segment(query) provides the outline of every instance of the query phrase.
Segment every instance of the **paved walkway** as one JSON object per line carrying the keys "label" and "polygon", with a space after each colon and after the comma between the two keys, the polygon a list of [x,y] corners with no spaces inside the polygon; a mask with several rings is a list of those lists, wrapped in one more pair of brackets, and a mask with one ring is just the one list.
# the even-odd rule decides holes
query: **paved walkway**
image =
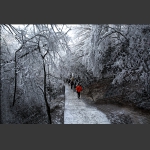
{"label": "paved walkway", "polygon": [[81,92],[81,97],[79,100],[77,97],[77,93],[72,91],[71,88],[66,83],[65,85],[65,103],[64,120],[64,124],[110,124],[110,122],[107,118],[105,114],[100,111],[96,108],[91,106],[89,106],[82,101],[82,94]]}

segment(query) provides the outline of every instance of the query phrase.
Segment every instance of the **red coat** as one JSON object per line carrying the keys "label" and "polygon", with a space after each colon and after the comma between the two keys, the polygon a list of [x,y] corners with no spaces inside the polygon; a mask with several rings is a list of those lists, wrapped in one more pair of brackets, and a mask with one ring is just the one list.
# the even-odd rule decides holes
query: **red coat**
{"label": "red coat", "polygon": [[76,90],[77,92],[81,92],[82,90],[82,88],[79,84],[77,87],[76,85]]}

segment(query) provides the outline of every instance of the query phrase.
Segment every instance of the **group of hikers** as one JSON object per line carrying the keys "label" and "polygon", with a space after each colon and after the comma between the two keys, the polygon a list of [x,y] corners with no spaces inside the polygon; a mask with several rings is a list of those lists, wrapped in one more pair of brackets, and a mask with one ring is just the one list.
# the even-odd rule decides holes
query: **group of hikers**
{"label": "group of hikers", "polygon": [[66,79],[66,82],[69,83],[67,84],[71,86],[71,90],[72,88],[75,93],[76,90],[77,94],[79,100],[80,98],[80,92],[82,91],[82,87],[80,83],[80,80],[73,77]]}

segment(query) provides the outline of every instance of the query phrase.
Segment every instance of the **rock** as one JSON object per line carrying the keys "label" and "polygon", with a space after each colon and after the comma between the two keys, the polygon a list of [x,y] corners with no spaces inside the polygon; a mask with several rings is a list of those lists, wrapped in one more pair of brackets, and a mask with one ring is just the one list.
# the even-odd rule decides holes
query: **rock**
{"label": "rock", "polygon": [[110,120],[112,124],[132,124],[132,120],[131,117],[127,114],[119,113],[113,112],[115,113],[109,113],[111,114],[107,115],[108,119]]}

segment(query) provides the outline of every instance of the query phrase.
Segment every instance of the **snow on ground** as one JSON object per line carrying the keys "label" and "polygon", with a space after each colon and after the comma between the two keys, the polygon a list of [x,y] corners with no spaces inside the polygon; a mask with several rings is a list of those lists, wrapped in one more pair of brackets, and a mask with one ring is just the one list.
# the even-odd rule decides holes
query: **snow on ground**
{"label": "snow on ground", "polygon": [[65,86],[65,103],[64,120],[64,124],[110,124],[110,122],[107,118],[106,115],[96,108],[89,106],[82,101],[82,94],[81,92],[81,97],[79,100],[77,97],[77,93],[72,91],[69,85],[68,87],[67,83]]}

